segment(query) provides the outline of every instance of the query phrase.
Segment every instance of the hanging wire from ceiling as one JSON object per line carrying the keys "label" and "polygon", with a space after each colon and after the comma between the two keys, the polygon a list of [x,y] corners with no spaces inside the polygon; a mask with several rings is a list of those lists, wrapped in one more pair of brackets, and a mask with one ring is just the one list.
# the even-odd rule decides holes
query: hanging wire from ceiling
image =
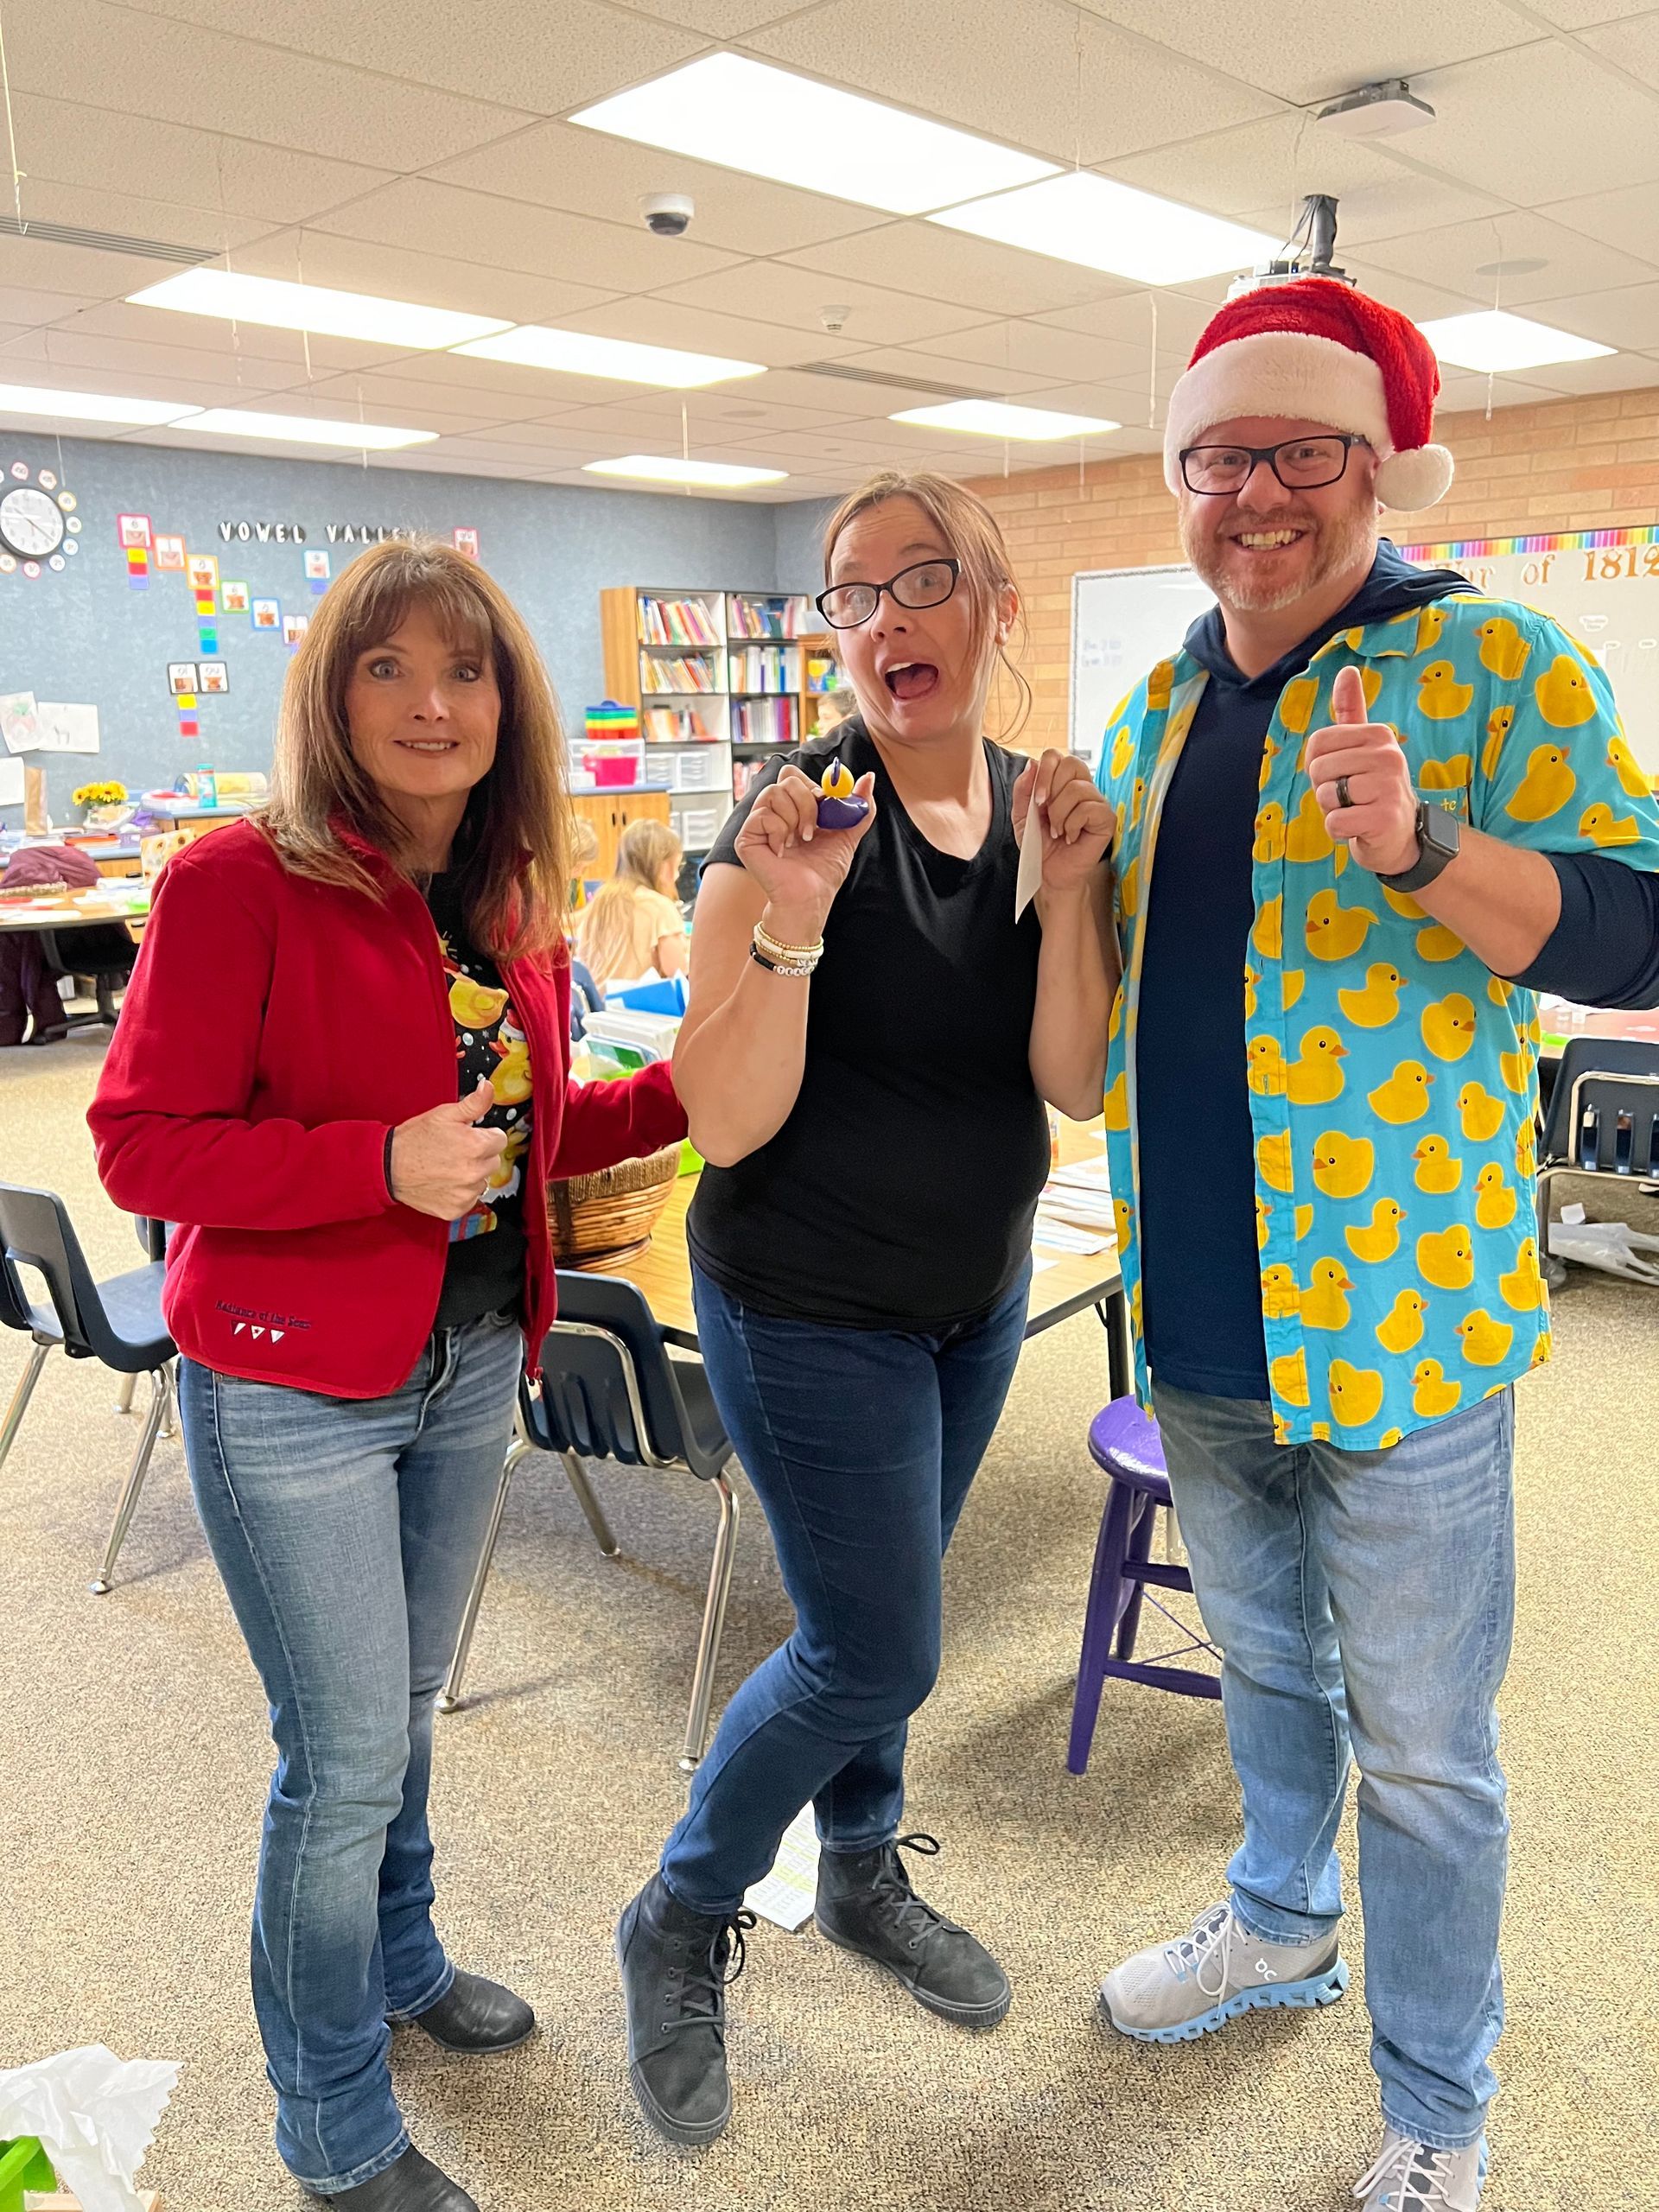
{"label": "hanging wire from ceiling", "polygon": [[1149,289],[1147,294],[1151,312],[1151,331],[1150,339],[1147,429],[1156,429],[1158,350],[1158,302],[1156,291]]}
{"label": "hanging wire from ceiling", "polygon": [[4,9],[0,6],[0,92],[3,92],[15,207],[20,231],[27,231],[20,191],[24,175],[18,162],[16,129],[4,33]]}
{"label": "hanging wire from ceiling", "polygon": [[[221,254],[226,274],[232,273],[232,257],[228,231],[228,218],[224,172],[225,138],[222,132],[215,136],[216,176],[221,235]],[[244,385],[242,350],[238,317],[231,317],[231,340],[232,350],[234,382],[239,392]]]}

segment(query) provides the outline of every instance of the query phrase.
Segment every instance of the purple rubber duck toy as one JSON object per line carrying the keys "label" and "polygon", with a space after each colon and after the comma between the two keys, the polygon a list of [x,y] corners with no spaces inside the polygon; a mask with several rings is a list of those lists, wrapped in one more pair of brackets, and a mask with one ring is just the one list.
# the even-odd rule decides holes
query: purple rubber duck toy
{"label": "purple rubber duck toy", "polygon": [[817,826],[828,830],[847,830],[860,823],[868,813],[868,800],[855,795],[855,780],[845,765],[836,760],[825,768],[821,778],[821,795],[817,806]]}

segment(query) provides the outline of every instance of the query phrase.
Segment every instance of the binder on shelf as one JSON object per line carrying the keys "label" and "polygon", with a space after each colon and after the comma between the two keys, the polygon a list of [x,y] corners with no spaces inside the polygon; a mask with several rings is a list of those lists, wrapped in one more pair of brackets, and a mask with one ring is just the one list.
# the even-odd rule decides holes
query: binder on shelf
{"label": "binder on shelf", "polygon": [[728,594],[728,635],[747,639],[792,639],[800,636],[807,625],[807,601],[798,594]]}
{"label": "binder on shelf", "polygon": [[738,744],[790,745],[798,741],[798,702],[792,695],[734,699],[732,707],[733,742]]}
{"label": "binder on shelf", "polygon": [[752,645],[728,652],[728,688],[734,694],[772,695],[798,691],[801,679],[801,654],[798,647],[773,645]]}

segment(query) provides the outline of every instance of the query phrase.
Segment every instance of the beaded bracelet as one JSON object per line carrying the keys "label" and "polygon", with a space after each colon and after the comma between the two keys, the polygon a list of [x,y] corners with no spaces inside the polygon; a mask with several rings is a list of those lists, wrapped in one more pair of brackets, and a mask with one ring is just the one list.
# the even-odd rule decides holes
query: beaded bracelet
{"label": "beaded bracelet", "polygon": [[772,958],[756,944],[752,944],[749,949],[749,957],[770,972],[787,977],[803,979],[810,978],[817,963],[816,960],[806,962],[787,962]]}
{"label": "beaded bracelet", "polygon": [[754,944],[773,958],[787,963],[800,961],[816,962],[822,957],[825,946],[822,937],[812,944],[793,944],[779,939],[766,929],[764,924],[756,922],[753,933]]}

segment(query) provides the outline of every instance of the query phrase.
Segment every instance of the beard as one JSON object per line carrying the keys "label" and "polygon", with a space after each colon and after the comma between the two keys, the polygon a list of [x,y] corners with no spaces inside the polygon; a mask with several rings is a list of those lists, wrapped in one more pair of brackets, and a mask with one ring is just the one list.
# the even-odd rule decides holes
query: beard
{"label": "beard", "polygon": [[[1258,581],[1228,552],[1228,537],[1219,534],[1197,502],[1185,505],[1179,518],[1183,545],[1190,564],[1224,607],[1243,613],[1277,613],[1360,563],[1374,550],[1376,500],[1369,496],[1364,501],[1323,518],[1300,512],[1277,513],[1257,526],[1262,529],[1294,528],[1307,531],[1312,545],[1299,575],[1274,581],[1264,574]],[[1228,518],[1227,531],[1235,527],[1236,518]]]}

